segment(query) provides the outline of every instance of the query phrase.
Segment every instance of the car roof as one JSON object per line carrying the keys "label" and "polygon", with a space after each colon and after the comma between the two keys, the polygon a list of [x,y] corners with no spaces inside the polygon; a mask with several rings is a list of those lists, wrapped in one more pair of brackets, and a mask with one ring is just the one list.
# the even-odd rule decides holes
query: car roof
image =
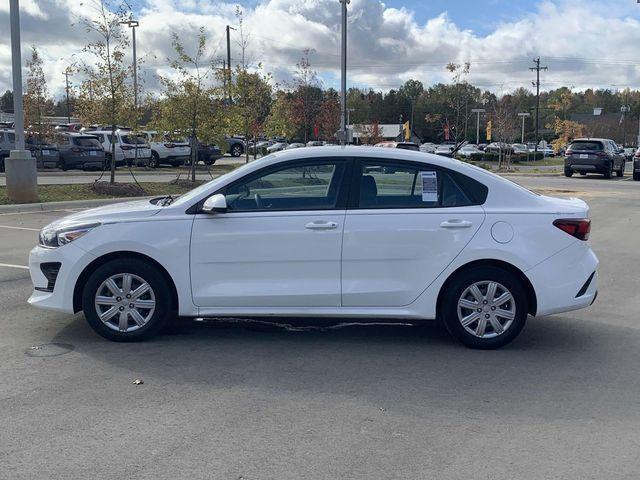
{"label": "car roof", "polygon": [[585,137],[583,138],[577,138],[572,140],[571,142],[582,141],[612,141],[614,140],[603,138],[593,138]]}

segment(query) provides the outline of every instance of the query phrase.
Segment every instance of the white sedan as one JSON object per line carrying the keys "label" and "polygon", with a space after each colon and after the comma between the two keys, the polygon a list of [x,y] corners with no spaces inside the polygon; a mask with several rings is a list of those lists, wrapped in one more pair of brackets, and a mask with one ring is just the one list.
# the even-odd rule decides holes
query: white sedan
{"label": "white sedan", "polygon": [[29,300],[33,306],[71,314],[82,310],[96,333],[115,341],[146,340],[177,317],[305,316],[413,321],[440,319],[454,336],[470,348],[497,348],[511,341],[520,333],[529,315],[542,316],[587,307],[596,299],[598,261],[587,242],[590,230],[589,207],[581,200],[544,197],[484,170],[462,162],[421,152],[363,147],[322,147],[284,151],[254,161],[176,198],[167,197],[123,203],[72,214],[43,228],[39,244],[31,251],[29,263],[34,290]]}

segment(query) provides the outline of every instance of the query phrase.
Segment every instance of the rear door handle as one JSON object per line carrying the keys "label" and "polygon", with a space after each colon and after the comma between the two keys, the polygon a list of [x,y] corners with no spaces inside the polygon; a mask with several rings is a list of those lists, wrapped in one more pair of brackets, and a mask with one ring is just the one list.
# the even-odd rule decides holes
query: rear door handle
{"label": "rear door handle", "polygon": [[313,221],[315,222],[310,222],[305,225],[306,230],[307,229],[314,230],[326,230],[333,229],[337,228],[338,224],[336,222],[330,221]]}
{"label": "rear door handle", "polygon": [[469,228],[473,225],[472,222],[464,220],[453,219],[451,220],[443,221],[440,225],[441,228],[452,229]]}

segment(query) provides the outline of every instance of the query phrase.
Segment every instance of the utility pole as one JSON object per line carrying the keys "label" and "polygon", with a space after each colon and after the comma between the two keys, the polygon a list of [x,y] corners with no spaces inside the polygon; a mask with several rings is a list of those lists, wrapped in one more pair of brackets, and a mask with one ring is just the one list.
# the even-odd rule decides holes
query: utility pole
{"label": "utility pole", "polygon": [[226,63],[228,70],[228,79],[227,79],[229,103],[231,104],[232,100],[231,91],[231,81],[232,77],[231,58],[230,34],[230,30],[234,30],[236,29],[228,25],[226,27],[226,37],[227,59]]}
{"label": "utility pole", "polygon": [[[138,120],[138,88],[137,79],[138,75],[137,66],[136,43],[136,29],[139,25],[139,21],[130,19],[131,20],[120,22],[120,23],[132,28],[132,43],[133,65],[133,74],[134,96],[134,131],[137,136]],[[137,142],[136,144],[134,165],[138,167],[138,153]]]}
{"label": "utility pole", "polygon": [[472,113],[476,113],[477,118],[476,127],[476,146],[478,146],[480,142],[479,141],[479,124],[480,114],[486,112],[486,109],[482,108],[478,108],[470,110]]}
{"label": "utility pole", "polygon": [[66,98],[67,120],[67,124],[71,123],[70,120],[70,109],[69,88],[70,88],[69,83],[69,76],[72,75],[71,66],[67,67],[63,73],[65,77],[66,91]]}
{"label": "utility pole", "polygon": [[540,67],[540,59],[539,57],[535,59],[534,58],[533,62],[535,66],[528,69],[536,72],[536,80],[533,84],[536,88],[536,96],[535,119],[535,138],[534,157],[534,161],[537,157],[538,146],[539,126],[539,107],[540,79],[540,70],[548,70],[548,66]]}
{"label": "utility pole", "polygon": [[346,80],[347,58],[347,6],[350,2],[350,0],[339,0],[341,7],[341,90],[341,102],[341,136],[340,140],[342,145],[347,145],[348,130],[347,117],[348,114],[346,102]]}
{"label": "utility pole", "polygon": [[525,144],[524,143],[524,133],[525,121],[526,117],[530,116],[530,113],[528,112],[522,112],[517,114],[522,118],[521,143]]}

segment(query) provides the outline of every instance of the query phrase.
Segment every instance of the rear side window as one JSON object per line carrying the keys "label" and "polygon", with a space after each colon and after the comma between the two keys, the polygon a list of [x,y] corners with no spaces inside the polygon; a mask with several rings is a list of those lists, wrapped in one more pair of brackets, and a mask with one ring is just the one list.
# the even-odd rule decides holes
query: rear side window
{"label": "rear side window", "polygon": [[74,137],[73,139],[73,143],[78,146],[96,148],[102,148],[101,144],[100,143],[97,138],[91,137]]}
{"label": "rear side window", "polygon": [[141,136],[127,135],[126,135],[122,135],[122,142],[126,144],[145,144],[147,139]]}
{"label": "rear side window", "polygon": [[602,142],[592,141],[577,141],[571,143],[569,149],[573,151],[600,151],[604,150]]}
{"label": "rear side window", "polygon": [[422,165],[413,164],[377,162],[363,162],[359,179],[358,207],[367,209],[384,208],[422,208],[455,207],[483,204],[486,199],[487,193],[487,187],[464,175],[450,170]]}

